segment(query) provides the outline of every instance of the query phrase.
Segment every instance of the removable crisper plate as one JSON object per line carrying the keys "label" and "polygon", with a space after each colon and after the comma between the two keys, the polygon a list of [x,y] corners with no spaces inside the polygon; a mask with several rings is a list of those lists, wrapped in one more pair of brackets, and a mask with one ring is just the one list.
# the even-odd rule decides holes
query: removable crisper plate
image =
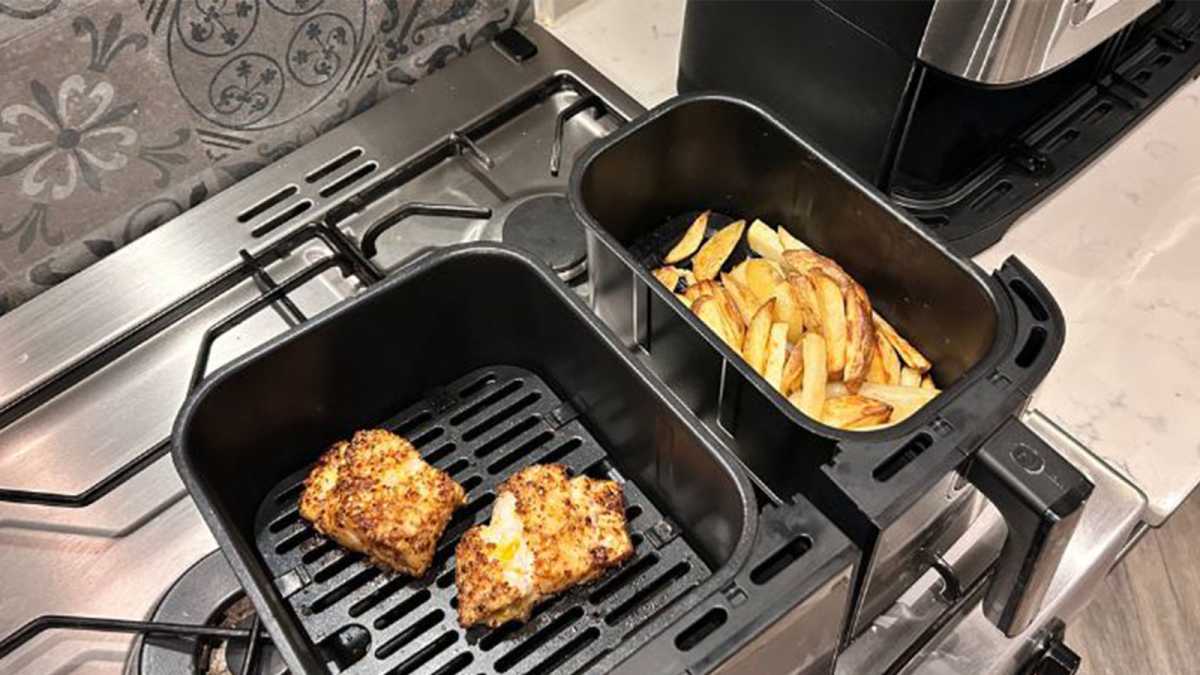
{"label": "removable crisper plate", "polygon": [[[172,448],[176,467],[281,655],[295,674],[333,669],[380,673],[497,670],[528,672],[549,661],[570,669],[705,673],[732,657],[754,669],[789,649],[787,660],[805,674],[829,671],[848,604],[850,577],[859,555],[834,525],[805,500],[772,501],[759,494],[726,449],[615,338],[552,271],[511,247],[476,244],[437,251],[412,262],[396,275],[213,374],[188,401],[177,422]],[[634,530],[640,537],[637,558],[604,580],[567,594],[541,610],[530,625],[463,631],[456,625],[451,568],[454,535],[490,516],[489,495],[503,478],[525,464],[557,459],[578,471],[624,479]],[[385,424],[397,428],[469,489],[471,503],[442,540],[435,572],[420,580],[389,577],[311,537],[291,513],[299,481],[327,447],[355,432]]]}
{"label": "removable crisper plate", "polygon": [[[606,452],[550,387],[530,371],[505,365],[478,369],[440,388],[380,425],[410,439],[428,462],[452,475],[468,492],[468,503],[458,510],[442,536],[430,571],[421,579],[386,572],[318,534],[298,515],[297,502],[307,468],[283,480],[267,497],[259,511],[256,526],[257,548],[281,591],[299,582],[308,584],[287,599],[312,641],[328,651],[345,650],[338,638],[367,651],[346,673],[470,672],[574,672],[624,639],[632,628],[710,575],[709,567],[632,481],[626,481],[607,459]],[[488,521],[496,487],[519,469],[539,463],[561,463],[573,473],[617,480],[624,485],[626,513],[636,552],[621,568],[537,606],[529,623],[511,622],[495,630],[481,627],[464,630],[457,621],[454,549],[460,536],[472,525]]]}

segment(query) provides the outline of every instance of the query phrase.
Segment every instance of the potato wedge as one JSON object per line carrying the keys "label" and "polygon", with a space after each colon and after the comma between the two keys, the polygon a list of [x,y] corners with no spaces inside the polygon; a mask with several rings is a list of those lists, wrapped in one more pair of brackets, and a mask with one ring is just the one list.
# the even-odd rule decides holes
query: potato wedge
{"label": "potato wedge", "polygon": [[902,386],[916,388],[920,387],[921,379],[921,375],[918,371],[906,366],[901,369],[899,384]]}
{"label": "potato wedge", "polygon": [[801,387],[801,379],[804,371],[803,350],[802,346],[803,338],[802,335],[800,341],[791,348],[784,366],[781,382],[781,391],[786,394],[790,394]]}
{"label": "potato wedge", "polygon": [[826,369],[827,360],[825,340],[819,334],[809,332],[805,334],[802,344],[804,367],[801,390],[791,399],[803,413],[816,420],[820,420],[826,397],[827,374]]}
{"label": "potato wedge", "polygon": [[748,326],[754,315],[760,305],[752,295],[746,286],[729,273],[721,273],[721,284],[740,315],[744,324]]}
{"label": "potato wedge", "polygon": [[813,269],[819,269],[836,282],[843,293],[847,293],[855,282],[835,261],[810,250],[786,250],[783,255],[785,270],[808,275]]}
{"label": "potato wedge", "polygon": [[702,295],[692,304],[691,309],[707,326],[732,348],[737,351],[740,345],[736,344],[727,331],[724,318],[717,299],[710,295]]}
{"label": "potato wedge", "polygon": [[730,270],[729,275],[740,283],[748,288],[748,280],[746,272],[746,266],[751,258],[747,258],[739,262]]}
{"label": "potato wedge", "polygon": [[940,391],[913,387],[906,387],[894,385],[882,385],[871,383],[864,383],[859,393],[887,403],[893,407],[893,412],[888,422],[895,423],[902,421],[917,411],[938,395]]}
{"label": "potato wedge", "polygon": [[877,332],[881,333],[894,348],[907,366],[921,373],[925,373],[931,369],[932,365],[923,355],[904,338],[884,319],[877,313],[873,313],[873,318]]}
{"label": "potato wedge", "polygon": [[746,323],[742,321],[740,314],[726,290],[714,282],[709,282],[714,290],[713,295],[718,301],[718,307],[721,311],[726,327],[727,332],[738,345],[742,344],[745,336]]}
{"label": "potato wedge", "polygon": [[782,393],[782,383],[783,373],[787,357],[787,337],[789,328],[786,323],[778,322],[770,325],[769,336],[766,347],[766,358],[763,376],[771,386]]}
{"label": "potato wedge", "polygon": [[788,283],[794,287],[797,293],[795,298],[798,302],[798,307],[802,315],[806,331],[822,332],[822,325],[819,300],[811,281],[805,275],[792,273],[788,275]]}
{"label": "potato wedge", "polygon": [[669,265],[683,261],[695,254],[702,244],[707,228],[710,211],[704,211],[696,217],[677,244],[668,252],[663,261]]}
{"label": "potato wedge", "polygon": [[932,379],[931,375],[927,373],[923,377],[920,385],[922,389],[932,390],[937,391],[937,388]]}
{"label": "potato wedge", "polygon": [[891,344],[881,332],[876,330],[876,339],[880,350],[880,354],[885,376],[884,384],[895,385],[899,385],[901,370],[902,366],[899,357]]}
{"label": "potato wedge", "polygon": [[810,250],[812,249],[794,236],[782,226],[777,227],[777,234],[784,250]]}
{"label": "potato wedge", "polygon": [[767,353],[767,348],[774,311],[774,300],[769,300],[758,309],[749,326],[741,350],[742,356],[753,369],[760,375],[764,373]]}
{"label": "potato wedge", "polygon": [[887,383],[887,374],[884,368],[882,353],[879,344],[879,340],[876,336],[873,341],[871,352],[871,358],[866,377],[866,382],[885,384]]}
{"label": "potato wedge", "polygon": [[[881,384],[866,382],[860,388],[859,394],[887,403],[895,408],[918,407],[924,405],[937,396],[940,392],[923,388]],[[830,385],[831,390],[834,385]]]}
{"label": "potato wedge", "polygon": [[683,277],[682,273],[683,271],[676,267],[668,265],[659,268],[652,271],[653,276],[669,290],[673,292],[677,290],[679,282]]}
{"label": "potato wedge", "polygon": [[781,243],[779,235],[761,220],[756,219],[750,226],[747,236],[749,247],[755,253],[764,258],[781,264],[784,248]]}
{"label": "potato wedge", "polygon": [[792,342],[800,341],[805,329],[805,318],[802,308],[803,301],[799,295],[799,291],[785,280],[776,285],[773,295],[775,302],[775,321],[787,324],[788,328],[788,334],[787,339]]}
{"label": "potato wedge", "polygon": [[721,268],[741,238],[745,227],[745,221],[739,220],[726,226],[713,235],[700,249],[695,255],[692,266],[693,273],[698,281],[711,280],[720,272]]}
{"label": "potato wedge", "polygon": [[851,429],[863,426],[879,424],[887,421],[892,412],[892,407],[884,402],[860,395],[850,395],[827,398],[823,404],[821,421],[828,425],[844,429]]}
{"label": "potato wedge", "polygon": [[843,378],[851,392],[857,392],[859,386],[866,379],[871,360],[877,346],[868,296],[860,284],[855,283],[845,298],[845,308],[847,331],[846,359]]}
{"label": "potato wedge", "polygon": [[783,281],[783,277],[769,260],[759,258],[747,260],[745,270],[747,285],[751,292],[762,302],[772,297],[776,286]]}
{"label": "potato wedge", "polygon": [[827,373],[835,380],[840,380],[845,367],[847,338],[845,308],[845,304],[842,293],[835,281],[818,268],[809,272],[808,276],[817,294],[821,313],[822,333],[824,337],[827,357]]}

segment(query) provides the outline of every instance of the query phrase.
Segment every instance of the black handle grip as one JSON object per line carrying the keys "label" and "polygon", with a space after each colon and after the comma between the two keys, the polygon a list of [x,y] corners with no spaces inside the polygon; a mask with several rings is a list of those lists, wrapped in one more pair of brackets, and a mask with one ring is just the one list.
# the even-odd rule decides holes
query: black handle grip
{"label": "black handle grip", "polygon": [[1001,512],[1008,526],[1008,534],[983,602],[984,614],[1009,637],[1022,632],[1035,617],[1094,485],[1081,472],[1017,419],[1009,419],[980,447],[967,471],[967,476]]}

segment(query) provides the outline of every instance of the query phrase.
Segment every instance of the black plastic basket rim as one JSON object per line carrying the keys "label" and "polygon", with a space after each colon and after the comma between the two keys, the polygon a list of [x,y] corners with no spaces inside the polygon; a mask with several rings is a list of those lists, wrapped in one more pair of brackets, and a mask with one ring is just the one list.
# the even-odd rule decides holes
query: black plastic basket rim
{"label": "black plastic basket rim", "polygon": [[[900,211],[879,192],[856,177],[849,169],[795,132],[764,106],[745,99],[717,92],[699,92],[670,99],[586,149],[574,166],[569,186],[570,199],[574,213],[586,226],[589,234],[601,240],[643,283],[707,341],[744,379],[783,412],[791,422],[814,434],[839,441],[868,442],[902,441],[925,427],[959,396],[987,373],[993,370],[1011,353],[1018,338],[1015,328],[1016,313],[1009,295],[997,280],[987,274],[973,262],[954,252],[932,234],[926,226]],[[931,402],[900,423],[884,429],[865,431],[842,430],[826,425],[803,414],[753,370],[738,354],[689,311],[682,307],[667,289],[592,217],[583,206],[582,176],[594,160],[610,146],[636,133],[643,127],[680,107],[714,101],[737,105],[758,114],[806,150],[828,162],[841,177],[863,188],[869,197],[892,216],[902,221],[977,282],[997,310],[997,330],[987,354]]]}
{"label": "black plastic basket rim", "polygon": [[[290,609],[256,554],[255,542],[229,526],[229,515],[222,512],[203,490],[187,449],[185,431],[199,406],[227,377],[286,343],[297,340],[365,304],[373,298],[415,281],[429,270],[457,258],[488,254],[509,258],[526,267],[577,316],[592,326],[597,337],[675,416],[696,421],[690,426],[698,441],[731,476],[740,491],[744,526],[728,560],[669,609],[638,628],[656,637],[731,582],[749,563],[758,528],[755,489],[743,466],[714,434],[696,419],[681,401],[623,346],[613,333],[547,266],[516,247],[494,242],[475,242],[450,246],[415,256],[390,278],[321,314],[311,320],[252,349],[211,373],[184,403],[172,429],[172,460],[188,491],[283,658],[291,667],[302,673],[307,662],[291,638],[304,632],[290,616]],[[248,552],[252,561],[242,560],[242,552]]]}

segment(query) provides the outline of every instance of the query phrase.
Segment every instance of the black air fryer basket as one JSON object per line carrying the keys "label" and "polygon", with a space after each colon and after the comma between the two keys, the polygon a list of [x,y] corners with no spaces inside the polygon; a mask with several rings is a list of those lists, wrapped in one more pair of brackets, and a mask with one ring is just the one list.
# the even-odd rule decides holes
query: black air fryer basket
{"label": "black air fryer basket", "polygon": [[[570,186],[572,204],[588,230],[588,256],[596,310],[718,436],[725,438],[762,488],[780,500],[801,494],[812,500],[862,547],[865,561],[858,582],[861,603],[881,537],[948,472],[960,470],[997,505],[1007,520],[1010,533],[985,603],[989,617],[1011,634],[1019,631],[1037,607],[1092,484],[1015,418],[1059,354],[1065,330],[1062,314],[1045,288],[1018,260],[1010,259],[990,277],[930,237],[923,228],[891,207],[878,192],[819,151],[758,106],[730,96],[707,94],[674,98],[592,146],[574,168]],[[848,432],[825,426],[801,414],[649,274],[691,220],[679,217],[702,209],[782,226],[820,252],[835,259],[868,290],[874,307],[930,358],[943,393],[921,411],[895,427],[872,432]],[[727,269],[743,257],[735,253],[727,263]]]}
{"label": "black air fryer basket", "polygon": [[[631,672],[705,672],[732,656],[751,668],[779,654],[752,639],[769,628],[800,623],[805,638],[787,643],[789,659],[805,673],[829,671],[848,607],[857,550],[803,498],[774,503],[758,495],[738,463],[619,343],[555,275],[520,252],[497,245],[472,245],[431,253],[378,287],[245,356],[214,375],[189,399],[175,429],[173,457],[185,483],[293,673],[528,672],[627,669]],[[636,555],[621,568],[538,607],[529,623],[464,630],[457,624],[453,549],[465,529],[488,519],[496,485],[516,470],[543,461],[563,463],[573,472],[623,481]],[[468,504],[457,512],[440,541],[431,572],[419,580],[385,572],[317,535],[295,512],[302,480],[320,453],[359,428],[391,428],[411,439],[426,460],[451,474],[468,492]]]}

